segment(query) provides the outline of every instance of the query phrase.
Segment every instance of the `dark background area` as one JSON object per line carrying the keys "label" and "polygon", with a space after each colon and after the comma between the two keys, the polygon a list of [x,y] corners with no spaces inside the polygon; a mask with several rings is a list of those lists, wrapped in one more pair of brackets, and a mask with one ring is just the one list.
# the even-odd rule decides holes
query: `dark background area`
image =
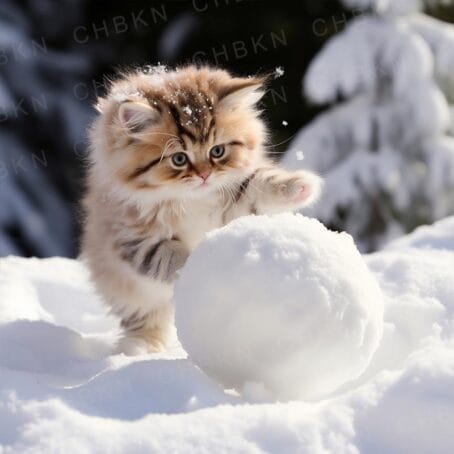
{"label": "dark background area", "polygon": [[[87,143],[86,130],[95,113],[92,106],[97,96],[103,94],[109,78],[114,77],[117,70],[125,67],[161,64],[207,63],[223,67],[241,76],[283,68],[284,74],[272,82],[264,103],[276,153],[284,151],[294,134],[317,114],[318,110],[304,101],[301,90],[301,80],[310,61],[330,36],[344,28],[347,22],[361,12],[345,11],[335,0],[311,0],[278,2],[217,0],[171,1],[2,0],[0,7],[0,255],[11,254],[42,257],[54,255],[76,256],[79,227],[78,201],[82,191]],[[449,22],[454,22],[454,7],[442,6],[429,12]]]}

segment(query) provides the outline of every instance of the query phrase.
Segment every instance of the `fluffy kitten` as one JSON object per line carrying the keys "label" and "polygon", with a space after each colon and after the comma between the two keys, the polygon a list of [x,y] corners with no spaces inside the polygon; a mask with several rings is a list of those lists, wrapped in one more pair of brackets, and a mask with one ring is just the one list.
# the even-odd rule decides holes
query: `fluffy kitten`
{"label": "fluffy kitten", "polygon": [[148,73],[138,72],[127,75],[112,85],[107,96],[99,100],[98,109],[100,113],[91,129],[91,163],[88,180],[88,189],[84,202],[86,217],[82,251],[98,290],[114,313],[120,317],[127,339],[142,342],[152,352],[166,345],[172,324],[173,312],[171,303],[173,283],[191,251],[203,238],[207,231],[224,225],[233,219],[243,215],[273,213],[299,208],[312,202],[319,194],[320,178],[306,171],[288,172],[277,167],[267,158],[264,146],[267,131],[255,105],[264,93],[262,77],[234,78],[225,71],[190,66],[171,71],[157,69]]}

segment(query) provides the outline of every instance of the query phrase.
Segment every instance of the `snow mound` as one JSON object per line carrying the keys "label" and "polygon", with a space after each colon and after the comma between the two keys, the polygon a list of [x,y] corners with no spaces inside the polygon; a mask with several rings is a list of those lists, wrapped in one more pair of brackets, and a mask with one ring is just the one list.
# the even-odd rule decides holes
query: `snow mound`
{"label": "snow mound", "polygon": [[[368,367],[358,379],[348,383],[327,400],[256,403],[244,397],[232,396],[194,365],[178,345],[164,353],[126,357],[117,353],[114,347],[118,329],[117,321],[108,316],[88,279],[87,269],[78,261],[57,258],[44,260],[13,258],[0,258],[0,453],[113,453],[310,453],[454,453],[454,395],[454,216],[399,240],[383,251],[363,257],[382,290],[384,301],[384,331],[382,340]],[[229,291],[231,282],[227,277],[223,291]],[[279,275],[270,274],[269,279],[278,283]]]}
{"label": "snow mound", "polygon": [[383,326],[383,304],[380,289],[348,234],[329,231],[317,220],[287,213],[276,217],[259,216],[242,218],[214,232],[193,252],[181,274],[175,290],[176,320],[179,339],[192,360],[208,374],[226,386],[249,391],[254,390],[279,399],[300,398],[310,400],[325,397],[347,382],[358,377],[366,368],[381,339]]}

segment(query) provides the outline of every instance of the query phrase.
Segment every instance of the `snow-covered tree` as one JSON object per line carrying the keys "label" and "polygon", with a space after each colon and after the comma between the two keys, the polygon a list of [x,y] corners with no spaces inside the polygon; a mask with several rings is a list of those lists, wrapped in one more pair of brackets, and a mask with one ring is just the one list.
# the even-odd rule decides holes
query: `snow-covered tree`
{"label": "snow-covered tree", "polygon": [[332,38],[310,65],[304,81],[304,93],[313,103],[333,105],[299,132],[282,162],[291,169],[304,166],[314,170],[325,177],[324,195],[311,213],[332,227],[349,231],[363,250],[375,250],[386,241],[423,223],[428,223],[454,212],[454,36],[454,26],[441,22],[422,13],[423,0],[342,0],[347,7],[360,9],[362,13],[348,24],[347,28]]}
{"label": "snow-covered tree", "polygon": [[75,166],[81,160],[77,153],[82,150],[85,137],[85,128],[92,114],[89,103],[75,96],[76,84],[91,75],[92,67],[88,46],[71,45],[71,33],[74,28],[85,21],[83,0],[67,2],[58,7],[50,2],[15,2],[11,0],[3,0],[0,9],[0,256],[9,254],[47,256],[52,255],[74,255],[75,231],[73,208],[69,201],[74,198]]}

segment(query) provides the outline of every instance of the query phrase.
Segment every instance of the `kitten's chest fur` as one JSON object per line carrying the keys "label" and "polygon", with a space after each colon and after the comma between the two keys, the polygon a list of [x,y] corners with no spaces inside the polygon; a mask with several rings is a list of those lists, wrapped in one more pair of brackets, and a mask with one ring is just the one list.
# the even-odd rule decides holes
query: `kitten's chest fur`
{"label": "kitten's chest fur", "polygon": [[215,197],[204,199],[197,199],[186,202],[183,209],[176,227],[176,234],[191,250],[195,248],[200,241],[204,238],[207,232],[223,225],[223,205],[222,201]]}

